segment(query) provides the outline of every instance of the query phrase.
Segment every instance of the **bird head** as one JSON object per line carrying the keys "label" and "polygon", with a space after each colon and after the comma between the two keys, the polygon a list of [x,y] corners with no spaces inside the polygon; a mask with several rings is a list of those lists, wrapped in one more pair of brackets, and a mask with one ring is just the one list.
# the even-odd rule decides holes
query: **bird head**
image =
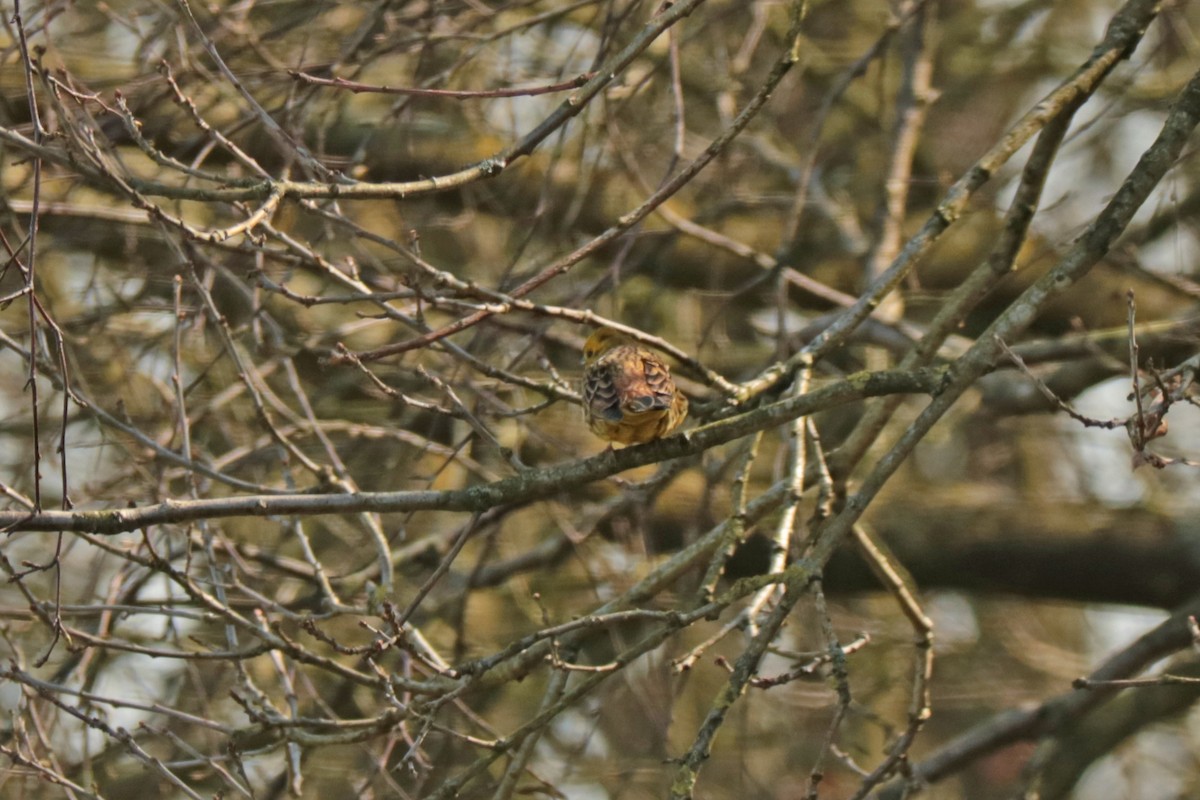
{"label": "bird head", "polygon": [[584,344],[582,354],[582,361],[584,365],[591,365],[604,353],[622,344],[631,343],[632,339],[626,335],[614,329],[606,327],[601,327],[591,334]]}

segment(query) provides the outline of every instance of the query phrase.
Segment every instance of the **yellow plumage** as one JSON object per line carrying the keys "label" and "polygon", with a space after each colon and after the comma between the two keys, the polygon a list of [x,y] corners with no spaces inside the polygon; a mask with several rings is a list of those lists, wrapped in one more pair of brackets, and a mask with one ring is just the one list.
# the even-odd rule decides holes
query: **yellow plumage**
{"label": "yellow plumage", "polygon": [[657,354],[639,345],[629,337],[611,328],[600,328],[589,337],[583,348],[584,374],[582,388],[584,415],[590,429],[603,440],[627,445],[647,442],[666,435],[682,423],[688,412],[688,401],[675,385],[667,365]]}

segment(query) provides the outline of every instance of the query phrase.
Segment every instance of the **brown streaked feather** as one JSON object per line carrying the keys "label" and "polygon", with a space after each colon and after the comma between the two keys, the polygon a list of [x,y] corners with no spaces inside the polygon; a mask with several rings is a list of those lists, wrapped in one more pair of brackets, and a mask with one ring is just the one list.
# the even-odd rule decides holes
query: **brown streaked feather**
{"label": "brown streaked feather", "polygon": [[687,415],[688,400],[676,387],[667,366],[657,354],[632,342],[629,338],[611,329],[601,329],[590,337],[584,349],[585,371],[583,385],[584,414],[590,429],[602,439],[623,444],[641,443],[658,438],[675,429]]}

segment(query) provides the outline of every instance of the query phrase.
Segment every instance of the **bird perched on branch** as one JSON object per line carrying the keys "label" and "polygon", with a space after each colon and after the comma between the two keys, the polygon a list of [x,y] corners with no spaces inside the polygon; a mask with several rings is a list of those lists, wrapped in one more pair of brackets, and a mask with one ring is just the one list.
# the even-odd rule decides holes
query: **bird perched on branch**
{"label": "bird perched on branch", "polygon": [[666,435],[682,423],[688,413],[688,400],[676,387],[666,363],[655,353],[638,344],[630,337],[611,328],[597,329],[587,340],[583,349],[584,376],[582,386],[584,415],[590,429],[602,439],[627,445],[647,442]]}

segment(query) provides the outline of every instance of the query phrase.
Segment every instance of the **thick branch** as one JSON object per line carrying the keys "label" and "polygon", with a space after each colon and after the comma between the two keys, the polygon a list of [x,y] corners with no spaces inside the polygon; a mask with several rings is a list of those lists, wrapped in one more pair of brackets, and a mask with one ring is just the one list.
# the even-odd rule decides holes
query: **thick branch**
{"label": "thick branch", "polygon": [[189,501],[169,500],[153,506],[93,511],[65,511],[30,514],[18,511],[0,512],[0,531],[73,531],[108,535],[158,525],[224,517],[311,514],[379,513],[424,510],[478,512],[502,505],[542,498],[642,465],[693,455],[727,442],[821,410],[870,397],[896,393],[936,393],[941,385],[943,372],[930,369],[912,372],[860,373],[800,396],[773,403],[740,415],[644,445],[602,453],[583,460],[544,469],[529,470],[502,480],[452,491],[411,491],[332,494],[264,495]]}

